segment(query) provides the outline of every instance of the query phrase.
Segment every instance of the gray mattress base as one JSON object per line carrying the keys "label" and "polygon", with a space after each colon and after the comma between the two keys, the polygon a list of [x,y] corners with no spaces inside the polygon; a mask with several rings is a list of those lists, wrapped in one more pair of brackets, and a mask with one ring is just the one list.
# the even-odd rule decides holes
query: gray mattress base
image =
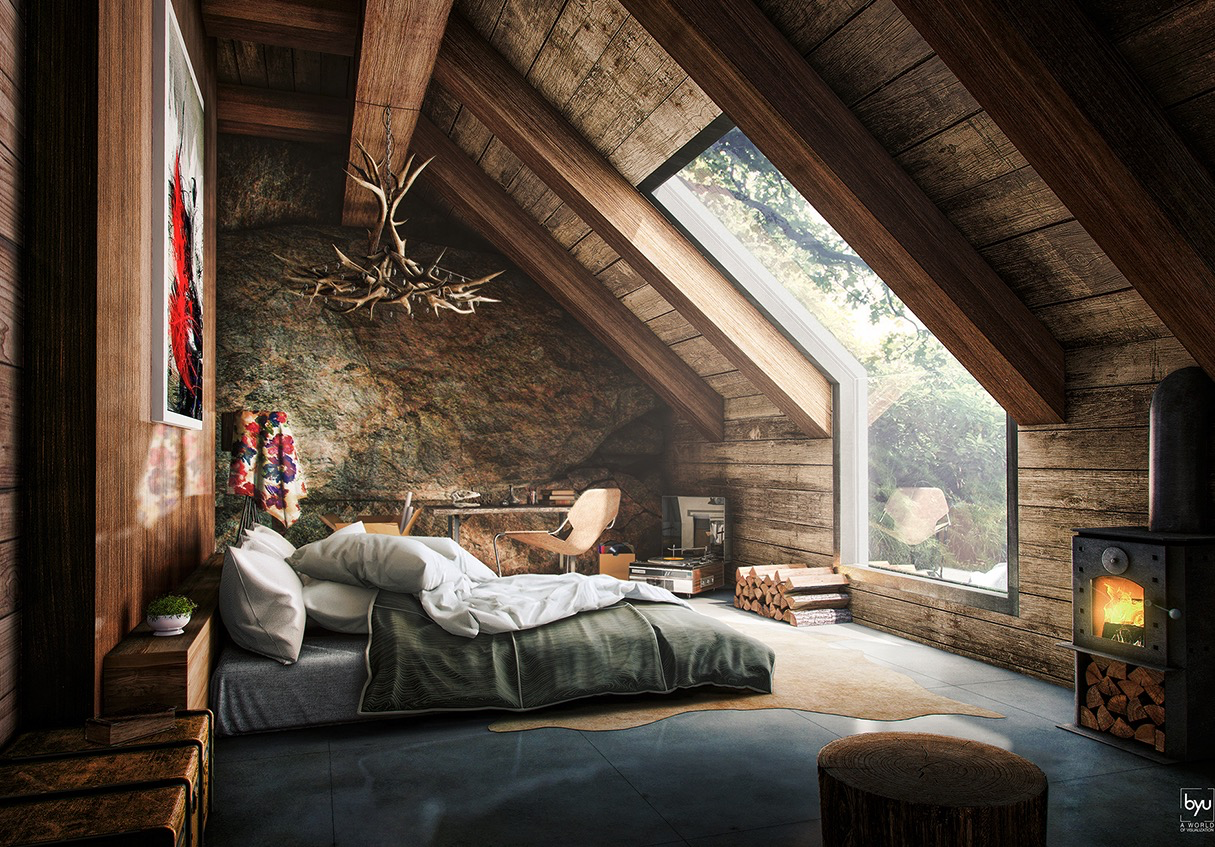
{"label": "gray mattress base", "polygon": [[361,693],[366,680],[366,635],[323,635],[305,637],[298,661],[290,666],[250,652],[229,643],[225,645],[211,680],[210,703],[215,714],[218,735],[234,735],[374,719],[357,713]]}

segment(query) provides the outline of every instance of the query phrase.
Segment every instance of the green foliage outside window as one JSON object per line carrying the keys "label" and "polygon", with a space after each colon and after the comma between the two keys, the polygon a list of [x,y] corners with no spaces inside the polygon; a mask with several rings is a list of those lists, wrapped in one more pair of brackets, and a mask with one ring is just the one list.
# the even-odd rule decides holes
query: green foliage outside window
{"label": "green foliage outside window", "polygon": [[[1007,433],[1005,412],[932,334],[741,132],[733,129],[677,175],[774,276],[859,360],[869,374],[870,560],[908,566],[939,576],[942,568],[984,572],[1007,559]],[[928,488],[942,490],[948,511],[939,530],[917,544],[904,543],[886,506],[894,491]]]}

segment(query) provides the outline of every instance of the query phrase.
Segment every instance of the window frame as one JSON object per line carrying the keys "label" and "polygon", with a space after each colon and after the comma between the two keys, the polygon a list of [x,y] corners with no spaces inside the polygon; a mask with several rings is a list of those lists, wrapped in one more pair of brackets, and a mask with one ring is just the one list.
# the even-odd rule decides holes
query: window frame
{"label": "window frame", "polygon": [[833,386],[833,421],[835,556],[842,569],[854,582],[919,598],[949,601],[1018,617],[1019,611],[1019,577],[1017,497],[1017,426],[1006,413],[1007,581],[1005,593],[875,567],[869,564],[869,491],[867,373],[856,359],[683,184],[673,184],[671,179],[736,126],[723,114],[639,184],[639,190],[740,292],[826,376]]}

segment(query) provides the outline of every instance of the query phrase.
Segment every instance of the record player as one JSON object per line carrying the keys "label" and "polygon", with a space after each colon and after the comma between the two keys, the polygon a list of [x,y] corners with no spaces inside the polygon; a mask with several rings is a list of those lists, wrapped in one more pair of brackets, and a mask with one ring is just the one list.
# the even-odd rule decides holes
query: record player
{"label": "record player", "polygon": [[726,526],[726,504],[724,498],[663,496],[662,501],[663,523],[663,540],[662,555],[631,564],[629,568],[629,579],[659,586],[678,594],[693,595],[724,586],[724,567],[728,552]]}

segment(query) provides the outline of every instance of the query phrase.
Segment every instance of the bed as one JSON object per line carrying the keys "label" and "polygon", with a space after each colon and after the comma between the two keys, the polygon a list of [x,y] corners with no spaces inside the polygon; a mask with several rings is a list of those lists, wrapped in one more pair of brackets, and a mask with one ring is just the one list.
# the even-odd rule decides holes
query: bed
{"label": "bed", "polygon": [[[229,735],[437,712],[487,710],[526,711],[588,697],[621,694],[660,694],[703,685],[771,693],[774,655],[768,646],[696,611],[661,589],[568,573],[559,577],[486,579],[455,600],[446,586],[417,591],[379,589],[367,612],[367,634],[305,634],[295,663],[284,664],[230,643],[225,647],[212,678],[210,700],[220,734]],[[479,599],[495,612],[518,592],[528,612],[546,611],[548,598],[566,591],[589,604],[588,593],[597,596],[599,605],[548,621],[544,615],[522,622],[494,614],[468,615],[476,591],[491,593]],[[469,625],[482,627],[470,634]]]}

